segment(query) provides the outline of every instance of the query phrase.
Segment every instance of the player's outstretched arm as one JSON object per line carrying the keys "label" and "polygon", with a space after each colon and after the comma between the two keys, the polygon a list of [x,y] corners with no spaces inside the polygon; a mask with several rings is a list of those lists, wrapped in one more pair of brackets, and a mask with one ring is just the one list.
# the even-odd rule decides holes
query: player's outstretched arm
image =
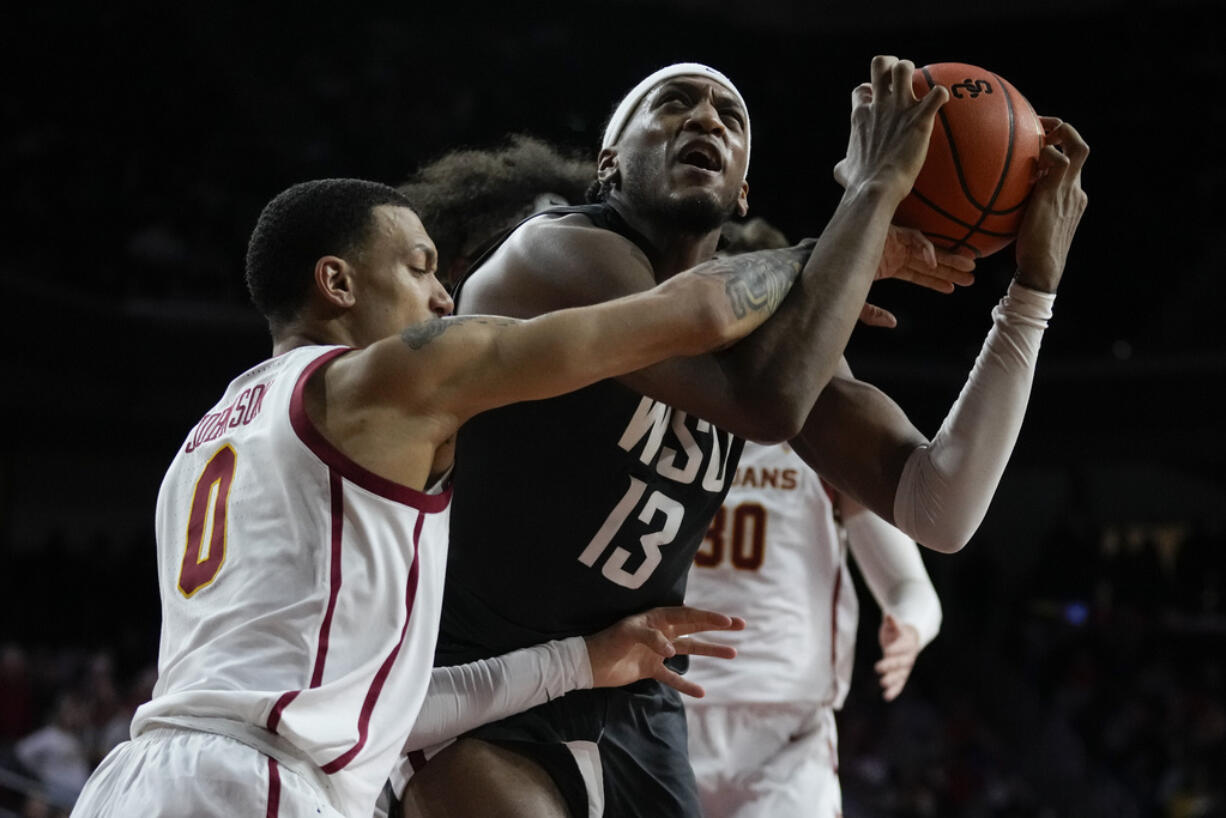
{"label": "player's outstretched arm", "polygon": [[412,413],[452,417],[456,426],[479,412],[513,402],[551,397],[673,357],[694,355],[723,348],[760,326],[780,305],[799,272],[800,263],[733,263],[728,259],[715,259],[674,277],[647,291],[602,303],[548,313],[528,320],[483,316],[439,317],[405,329],[398,338],[381,341],[362,353],[363,375],[377,385],[380,395]]}
{"label": "player's outstretched arm", "polygon": [[1045,117],[1051,129],[1039,166],[1041,176],[1024,217],[1017,247],[1018,272],[1004,299],[993,309],[993,325],[961,392],[931,442],[925,438],[887,395],[843,372],[836,376],[818,400],[793,447],[823,476],[925,546],[952,553],[965,545],[983,519],[1019,433],[1029,395],[1040,344],[1073,237],[1087,201],[1080,182],[1080,170],[1090,149],[1071,126]]}
{"label": "player's outstretched arm", "polygon": [[[487,313],[525,318],[570,307],[596,304],[651,290],[657,284],[650,262],[638,247],[619,234],[595,227],[582,215],[542,216],[521,227],[474,276],[465,282],[458,305],[463,314]],[[741,391],[752,395],[752,386],[735,383],[724,368],[723,355],[706,354],[667,360],[621,376],[619,380],[633,390],[705,419],[743,436],[760,437],[771,427],[770,418],[742,405]],[[810,256],[812,241],[795,247],[760,251],[708,262],[743,275],[796,277]]]}
{"label": "player's outstretched arm", "polygon": [[579,689],[620,686],[651,677],[690,696],[703,696],[702,688],[664,667],[664,659],[679,654],[705,655],[733,659],[736,649],[689,637],[703,631],[744,629],[744,620],[686,606],[654,608],[623,619],[596,634],[546,643],[477,662],[433,669],[425,702],[404,748],[406,753],[438,744],[488,722],[501,719]]}

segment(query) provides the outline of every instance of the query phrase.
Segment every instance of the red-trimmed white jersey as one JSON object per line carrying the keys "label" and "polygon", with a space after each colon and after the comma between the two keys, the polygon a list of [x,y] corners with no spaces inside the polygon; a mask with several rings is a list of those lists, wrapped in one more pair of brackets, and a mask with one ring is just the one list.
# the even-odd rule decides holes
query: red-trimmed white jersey
{"label": "red-trimmed white jersey", "polygon": [[266,728],[289,741],[328,775],[340,809],[345,815],[368,816],[417,715],[429,681],[438,629],[446,558],[450,488],[432,495],[399,485],[363,469],[329,444],[310,422],[303,407],[303,386],[311,373],[346,349],[316,346],[296,349],[264,362],[238,377],[184,441],[162,483],[156,514],[159,579],[163,614],[158,677],[153,699],[135,713],[133,736],[153,727],[160,716],[222,717]]}
{"label": "red-trimmed white jersey", "polygon": [[745,702],[811,702],[838,708],[847,694],[853,663],[858,604],[846,564],[846,549],[833,520],[830,499],[815,472],[787,445],[763,446],[747,442],[732,486],[696,558],[688,579],[686,604],[746,618],[746,630],[720,634],[720,641],[735,645],[739,656],[731,661],[692,656],[687,677],[706,688],[705,704]]}

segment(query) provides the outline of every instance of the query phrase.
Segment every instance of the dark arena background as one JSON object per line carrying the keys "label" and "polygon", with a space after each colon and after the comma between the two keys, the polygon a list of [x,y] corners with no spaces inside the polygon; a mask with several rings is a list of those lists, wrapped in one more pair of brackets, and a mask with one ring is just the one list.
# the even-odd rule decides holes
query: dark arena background
{"label": "dark arena background", "polygon": [[[816,3],[776,0],[739,3],[607,1],[603,3],[418,4],[228,8],[223,4],[109,5],[26,4],[4,12],[0,199],[3,209],[3,445],[0,460],[0,816],[60,814],[72,799],[23,768],[13,748],[22,737],[55,722],[97,754],[124,732],[131,708],[149,694],[160,631],[151,525],[158,482],[178,443],[235,375],[270,352],[266,332],[242,285],[244,245],[262,204],[290,183],[322,176],[362,176],[393,183],[454,146],[490,146],[519,131],[592,153],[612,104],[645,74],[669,62],[697,59],[725,70],[745,93],[754,124],[750,208],[795,238],[818,233],[840,195],[830,171],[845,149],[850,92],[877,53],[984,65],[1012,81],[1040,111],[1072,121],[1094,149],[1083,178],[1091,202],[1067,266],[1020,442],[983,528],[959,555],[924,554],[944,606],[944,624],[897,703],[881,703],[872,671],[878,615],[865,590],[856,678],[839,723],[846,816],[1226,816],[1226,482],[1221,400],[1226,359],[1222,321],[1226,256],[1218,213],[1226,186],[1226,51],[1216,3],[1033,0],[1024,4]],[[1012,270],[1011,249],[980,263],[977,284],[948,297],[887,281],[871,297],[900,316],[897,330],[858,328],[847,353],[859,376],[883,387],[932,435],[961,385]]]}

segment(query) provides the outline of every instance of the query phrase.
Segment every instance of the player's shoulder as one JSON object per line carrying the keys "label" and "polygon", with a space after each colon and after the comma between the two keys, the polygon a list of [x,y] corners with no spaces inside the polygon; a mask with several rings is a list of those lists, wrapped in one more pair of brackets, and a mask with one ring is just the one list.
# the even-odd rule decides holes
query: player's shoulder
{"label": "player's shoulder", "polygon": [[525,317],[556,309],[598,302],[647,288],[655,284],[652,268],[645,254],[634,242],[616,232],[597,225],[584,213],[544,213],[522,224],[503,243],[465,282],[460,301],[460,311],[466,313],[491,313]]}
{"label": "player's shoulder", "polygon": [[651,265],[643,251],[632,241],[618,232],[598,225],[585,213],[545,213],[528,221],[510,235],[503,249],[507,261],[520,266],[530,273],[542,276],[589,276],[594,273],[606,271],[615,275],[620,272],[651,273]]}
{"label": "player's shoulder", "polygon": [[394,335],[336,357],[313,373],[303,392],[308,411],[317,418],[325,437],[359,462],[361,457],[346,447],[347,443],[361,446],[378,430],[381,449],[386,452],[429,444],[434,446],[455,432],[458,423],[456,394],[454,374],[483,350],[479,339],[472,343],[472,332],[458,337],[447,329],[456,319],[433,318],[411,326]]}
{"label": "player's shoulder", "polygon": [[614,250],[639,255],[646,261],[642,251],[631,241],[618,232],[596,224],[587,212],[546,212],[528,220],[515,230],[508,239],[507,244],[512,250],[528,250],[538,253],[568,252],[589,250],[600,251]]}

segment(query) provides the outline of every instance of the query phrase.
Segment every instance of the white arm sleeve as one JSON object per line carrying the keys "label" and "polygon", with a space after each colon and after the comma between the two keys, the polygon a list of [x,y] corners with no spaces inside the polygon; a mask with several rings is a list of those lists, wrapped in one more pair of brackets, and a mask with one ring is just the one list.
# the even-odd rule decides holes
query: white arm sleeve
{"label": "white arm sleeve", "polygon": [[937,634],[942,620],[942,609],[937,595],[925,568],[916,542],[869,510],[865,509],[844,519],[850,549],[867,585],[881,608],[901,621],[916,628],[919,635],[921,648],[927,646]]}
{"label": "white arm sleeve", "polygon": [[894,502],[894,517],[897,527],[928,547],[947,552],[957,551],[966,544],[983,519],[1019,433],[1029,395],[1041,337],[1051,315],[1054,294],[1042,293],[1012,282],[1006,296],[993,311],[993,325],[963,389],[931,442],[914,450],[903,468]]}
{"label": "white arm sleeve", "polygon": [[581,637],[572,637],[515,651],[504,655],[457,666],[434,668],[424,703],[404,748],[404,753],[425,748],[454,737],[483,724],[509,716],[563,695],[571,690],[591,688],[593,679],[585,640]]}

